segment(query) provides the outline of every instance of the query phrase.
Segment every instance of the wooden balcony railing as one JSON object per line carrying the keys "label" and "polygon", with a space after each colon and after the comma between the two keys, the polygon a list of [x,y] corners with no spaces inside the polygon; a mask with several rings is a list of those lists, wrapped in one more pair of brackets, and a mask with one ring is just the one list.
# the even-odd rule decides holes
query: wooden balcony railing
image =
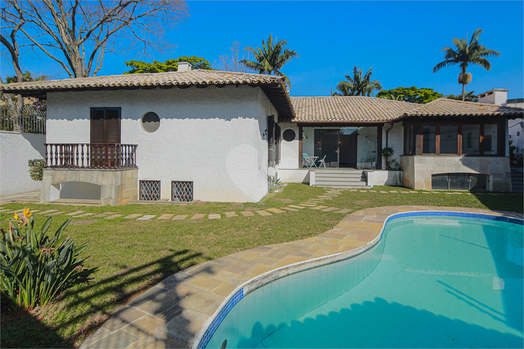
{"label": "wooden balcony railing", "polygon": [[103,144],[77,143],[75,144],[45,144],[45,150],[46,168],[67,168],[90,169],[114,169],[137,168],[136,161],[136,153],[137,145],[123,144],[111,144],[105,143]]}

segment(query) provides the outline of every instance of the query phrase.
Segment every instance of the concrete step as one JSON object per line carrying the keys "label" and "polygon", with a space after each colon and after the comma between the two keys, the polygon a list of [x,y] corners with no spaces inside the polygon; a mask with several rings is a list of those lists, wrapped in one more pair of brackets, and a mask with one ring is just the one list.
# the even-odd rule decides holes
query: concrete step
{"label": "concrete step", "polygon": [[315,185],[318,187],[326,187],[344,189],[369,189],[373,187],[365,185],[363,186],[345,185]]}
{"label": "concrete step", "polygon": [[361,180],[365,181],[365,177],[357,176],[348,177],[344,176],[315,176],[316,180],[344,180],[357,181],[361,181]]}

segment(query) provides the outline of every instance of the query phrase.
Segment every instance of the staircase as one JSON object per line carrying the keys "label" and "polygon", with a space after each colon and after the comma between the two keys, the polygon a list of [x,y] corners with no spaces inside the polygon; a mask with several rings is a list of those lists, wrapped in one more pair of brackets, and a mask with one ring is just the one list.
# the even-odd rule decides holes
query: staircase
{"label": "staircase", "polygon": [[320,169],[315,171],[315,186],[320,187],[347,188],[372,188],[367,185],[366,177],[363,170],[349,169]]}
{"label": "staircase", "polygon": [[523,169],[521,168],[517,168],[511,167],[511,171],[512,191],[515,192],[519,193],[523,193],[524,190],[523,185]]}

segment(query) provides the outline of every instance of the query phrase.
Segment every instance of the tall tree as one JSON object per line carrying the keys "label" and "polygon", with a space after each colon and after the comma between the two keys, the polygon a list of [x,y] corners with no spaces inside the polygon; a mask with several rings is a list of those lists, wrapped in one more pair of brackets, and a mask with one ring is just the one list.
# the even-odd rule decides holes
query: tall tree
{"label": "tall tree", "polygon": [[194,56],[189,57],[187,56],[182,56],[176,59],[167,59],[164,63],[156,61],[153,61],[153,63],[149,63],[141,61],[136,61],[134,60],[125,62],[125,65],[132,68],[130,71],[124,73],[124,74],[147,73],[167,72],[172,71],[178,71],[178,62],[186,62],[191,63],[192,69],[215,70],[211,67],[210,63],[203,58]]}
{"label": "tall tree", "polygon": [[399,100],[407,102],[414,103],[424,104],[444,96],[443,94],[437,92],[432,89],[428,88],[418,88],[415,86],[410,87],[398,87],[394,89],[380,91],[377,95],[378,98],[391,99]]}
{"label": "tall tree", "polygon": [[464,99],[462,99],[462,95],[453,95],[451,94],[446,96],[447,99],[462,100],[473,102],[478,102],[479,100],[474,91],[468,91],[470,92],[466,92],[464,96]]}
{"label": "tall tree", "polygon": [[370,96],[374,95],[374,91],[379,91],[383,89],[379,81],[375,80],[371,81],[371,77],[373,68],[369,69],[362,77],[363,72],[354,65],[353,77],[346,75],[345,78],[349,81],[343,81],[339,82],[336,88],[341,93],[335,93],[332,95],[343,96]]}
{"label": "tall tree", "polygon": [[[0,16],[4,22],[8,23],[24,34],[24,39],[60,65],[70,77],[86,77],[91,74],[95,75],[102,67],[105,53],[115,51],[119,45],[125,45],[128,50],[130,41],[140,45],[145,53],[150,48],[159,49],[168,47],[162,37],[167,27],[171,27],[187,16],[187,4],[182,0],[105,0],[93,1],[71,0],[3,0]],[[16,22],[24,24],[16,26]]]}
{"label": "tall tree", "polygon": [[241,60],[240,62],[249,68],[259,72],[261,74],[266,74],[271,75],[273,74],[284,77],[287,84],[291,89],[291,84],[288,77],[280,71],[283,66],[294,58],[299,57],[299,55],[293,50],[285,48],[288,43],[287,40],[278,40],[277,36],[274,41],[270,33],[266,44],[262,39],[262,48],[255,48],[249,47],[245,48],[254,56],[255,61],[251,61],[246,59]]}
{"label": "tall tree", "polygon": [[471,39],[468,44],[467,40],[463,39],[454,38],[452,42],[456,46],[455,50],[449,47],[445,47],[440,51],[445,51],[445,61],[438,63],[433,69],[433,73],[438,72],[441,68],[457,64],[459,64],[461,71],[458,80],[459,84],[462,84],[462,100],[465,101],[465,85],[472,81],[472,74],[466,72],[468,65],[472,64],[480,66],[489,71],[491,67],[490,61],[484,57],[499,56],[500,52],[486,48],[478,42],[478,39],[483,30],[479,28],[473,34]]}
{"label": "tall tree", "polygon": [[243,61],[247,61],[252,59],[250,52],[245,49],[241,50],[239,42],[234,42],[232,47],[230,47],[230,54],[220,55],[218,64],[216,64],[219,70],[237,72],[253,72],[253,70],[247,67],[245,64],[241,63]]}

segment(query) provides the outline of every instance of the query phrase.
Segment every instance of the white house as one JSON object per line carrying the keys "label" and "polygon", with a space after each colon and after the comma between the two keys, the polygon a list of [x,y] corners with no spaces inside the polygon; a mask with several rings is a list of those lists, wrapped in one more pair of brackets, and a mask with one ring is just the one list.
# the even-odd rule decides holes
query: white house
{"label": "white house", "polygon": [[363,178],[369,184],[400,183],[400,177],[393,178],[384,168],[381,150],[385,145],[392,148],[402,169],[403,185],[417,189],[477,189],[510,191],[511,184],[506,136],[508,118],[522,117],[523,109],[440,99],[424,105],[366,97],[289,97],[283,78],[265,75],[191,69],[181,64],[178,72],[97,77],[33,82],[3,85],[2,91],[48,99],[46,164],[41,201],[47,202],[62,198],[94,199],[105,205],[119,205],[133,200],[206,201],[258,201],[268,192],[268,176],[277,175],[284,181],[320,184],[320,178],[336,175]]}

